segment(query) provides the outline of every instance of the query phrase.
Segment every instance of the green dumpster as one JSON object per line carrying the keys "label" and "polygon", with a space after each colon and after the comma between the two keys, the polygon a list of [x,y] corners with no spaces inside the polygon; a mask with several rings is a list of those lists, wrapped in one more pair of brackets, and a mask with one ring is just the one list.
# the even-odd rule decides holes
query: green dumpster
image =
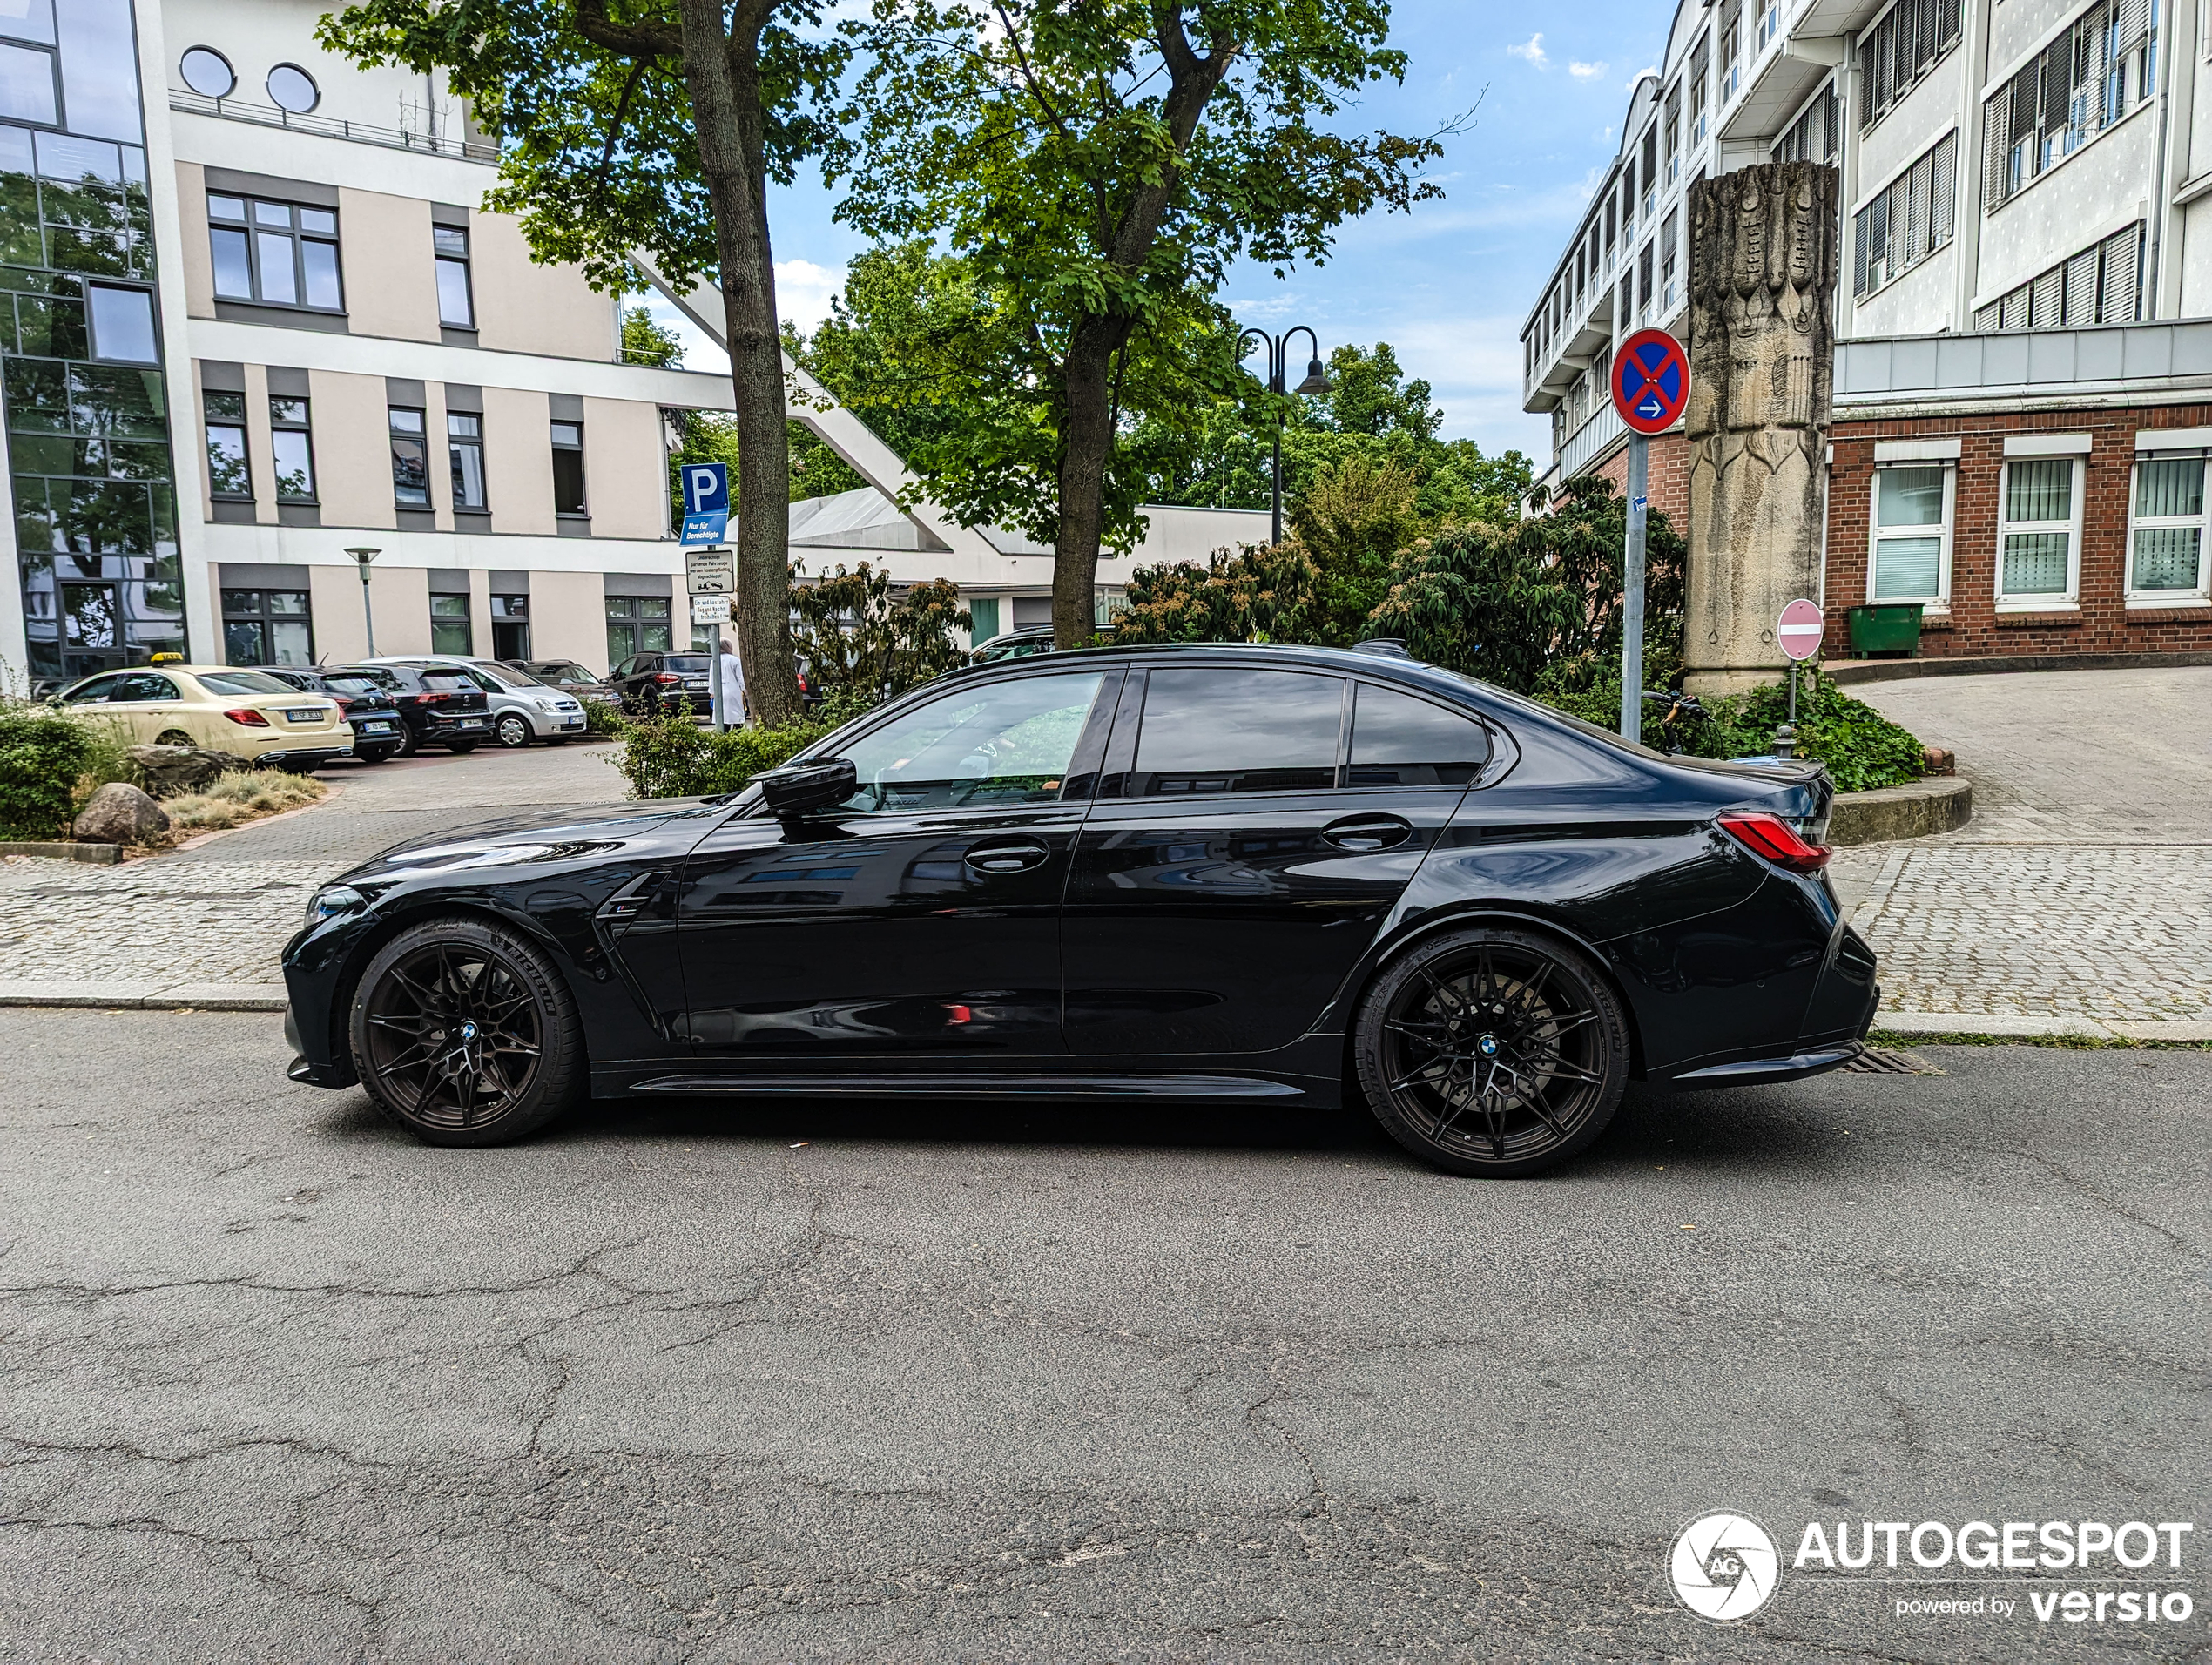
{"label": "green dumpster", "polygon": [[1850,644],[1855,655],[1863,656],[1887,653],[1917,654],[1922,627],[1923,603],[1881,603],[1855,606],[1846,610]]}

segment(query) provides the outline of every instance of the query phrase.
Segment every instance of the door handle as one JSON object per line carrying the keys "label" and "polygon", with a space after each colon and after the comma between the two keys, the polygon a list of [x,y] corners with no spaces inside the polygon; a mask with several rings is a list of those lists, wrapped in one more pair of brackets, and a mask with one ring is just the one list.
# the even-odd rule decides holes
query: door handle
{"label": "door handle", "polygon": [[1386,815],[1367,815],[1346,818],[1325,826],[1319,835],[1323,841],[1336,847],[1356,853],[1370,853],[1393,847],[1412,837],[1412,825],[1400,818]]}
{"label": "door handle", "polygon": [[971,847],[963,857],[964,864],[983,873],[1000,874],[1028,871],[1044,864],[1050,857],[1050,849],[1042,841],[1028,839],[992,842]]}

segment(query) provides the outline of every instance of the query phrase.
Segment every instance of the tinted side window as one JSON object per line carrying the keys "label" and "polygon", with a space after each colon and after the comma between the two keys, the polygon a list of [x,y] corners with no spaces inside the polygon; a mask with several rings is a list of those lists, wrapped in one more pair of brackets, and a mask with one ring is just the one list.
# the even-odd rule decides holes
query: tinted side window
{"label": "tinted side window", "polygon": [[72,704],[108,700],[119,681],[119,677],[111,676],[94,679],[71,690],[64,696],[64,703]]}
{"label": "tinted side window", "polygon": [[1055,802],[1103,674],[1091,671],[1021,678],[958,690],[905,713],[847,745],[841,754],[854,764],[860,790],[845,809],[862,812],[904,812],[921,809]]}
{"label": "tinted side window", "polygon": [[108,697],[111,702],[160,701],[175,700],[180,697],[174,684],[164,676],[140,673],[124,677],[113,688]]}
{"label": "tinted side window", "polygon": [[1223,667],[1152,671],[1139,733],[1131,796],[1161,796],[1332,788],[1339,752],[1343,684],[1340,678],[1308,673]]}
{"label": "tinted side window", "polygon": [[1430,702],[1393,690],[1362,683],[1357,690],[1349,777],[1352,786],[1463,785],[1472,781],[1487,764],[1491,752],[1488,733],[1479,723]]}

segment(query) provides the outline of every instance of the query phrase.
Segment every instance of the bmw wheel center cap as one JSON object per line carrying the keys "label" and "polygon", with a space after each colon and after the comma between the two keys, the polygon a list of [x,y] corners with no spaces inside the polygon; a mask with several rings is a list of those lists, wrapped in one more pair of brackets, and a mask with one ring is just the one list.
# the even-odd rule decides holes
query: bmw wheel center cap
{"label": "bmw wheel center cap", "polygon": [[472,1021],[464,1021],[460,1028],[460,1037],[464,1042],[472,1041],[477,1037],[477,1026]]}
{"label": "bmw wheel center cap", "polygon": [[1478,1050],[1486,1057],[1494,1056],[1498,1050],[1498,1042],[1494,1036],[1488,1035],[1483,1035],[1477,1042]]}

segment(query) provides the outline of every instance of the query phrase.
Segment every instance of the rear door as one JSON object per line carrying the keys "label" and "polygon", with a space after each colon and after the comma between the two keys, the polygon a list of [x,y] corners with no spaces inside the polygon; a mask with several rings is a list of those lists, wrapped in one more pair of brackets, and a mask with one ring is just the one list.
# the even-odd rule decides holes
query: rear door
{"label": "rear door", "polygon": [[152,744],[161,733],[180,729],[189,732],[199,725],[187,719],[181,691],[171,678],[157,672],[126,672],[109,693],[104,714],[121,719],[136,744]]}
{"label": "rear door", "polygon": [[1481,725],[1414,694],[1332,674],[1231,662],[1133,672],[1121,700],[1100,794],[1078,844],[1063,919],[1068,1044],[1075,1055],[1253,1055],[1286,1047],[1312,1028],[1371,941],[1490,752]]}

